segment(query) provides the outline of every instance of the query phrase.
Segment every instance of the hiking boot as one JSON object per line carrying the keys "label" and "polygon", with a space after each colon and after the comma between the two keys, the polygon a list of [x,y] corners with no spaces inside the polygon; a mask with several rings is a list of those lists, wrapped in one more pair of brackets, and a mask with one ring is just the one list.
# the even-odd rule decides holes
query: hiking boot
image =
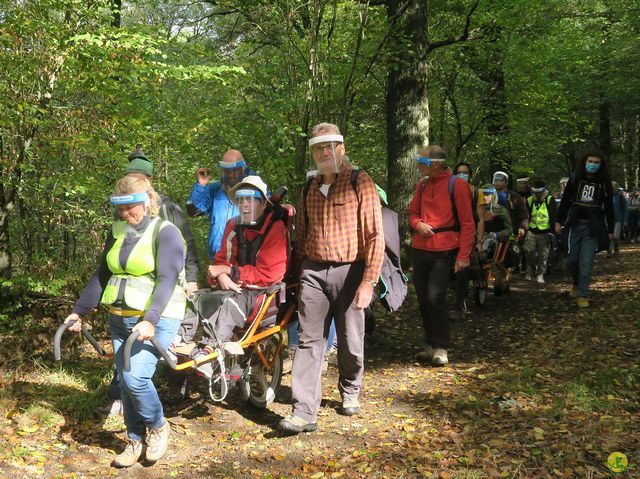
{"label": "hiking boot", "polygon": [[426,345],[423,350],[418,353],[415,355],[415,359],[425,362],[431,362],[433,358],[434,352],[434,348],[430,345]]}
{"label": "hiking boot", "polygon": [[359,402],[356,398],[355,400],[343,400],[342,407],[338,409],[339,414],[346,416],[354,416],[359,414],[361,410]]}
{"label": "hiking boot", "polygon": [[570,297],[574,299],[577,298],[577,285],[572,285],[572,287],[570,293],[569,292]]}
{"label": "hiking boot", "polygon": [[141,440],[136,441],[127,437],[127,443],[123,452],[117,455],[116,456],[112,464],[116,467],[124,468],[133,466],[138,460],[142,454],[143,444]]}
{"label": "hiking boot", "polygon": [[578,307],[582,308],[586,308],[589,307],[589,302],[587,298],[583,297],[580,297],[576,299],[576,303]]}
{"label": "hiking boot", "polygon": [[146,460],[150,462],[155,462],[161,458],[166,453],[171,429],[169,423],[165,420],[164,425],[158,428],[149,430],[146,439],[147,448],[146,453]]}
{"label": "hiking boot", "polygon": [[434,351],[432,360],[432,364],[435,366],[443,366],[447,364],[448,364],[448,357],[447,350],[442,348],[435,348]]}
{"label": "hiking boot", "polygon": [[281,420],[278,425],[278,430],[284,432],[297,434],[301,432],[314,432],[317,428],[317,423],[308,421],[302,418],[295,416],[293,414],[287,418]]}
{"label": "hiking boot", "polygon": [[543,274],[539,274],[536,279],[536,282],[539,284],[545,284],[545,282]]}

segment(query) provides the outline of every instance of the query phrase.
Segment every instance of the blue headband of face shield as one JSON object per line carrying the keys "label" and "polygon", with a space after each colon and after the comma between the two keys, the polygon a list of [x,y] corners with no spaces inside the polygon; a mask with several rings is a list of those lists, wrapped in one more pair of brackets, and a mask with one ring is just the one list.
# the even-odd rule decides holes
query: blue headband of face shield
{"label": "blue headband of face shield", "polygon": [[496,189],[494,188],[487,188],[482,190],[485,195],[494,194],[496,194]]}
{"label": "blue headband of face shield", "polygon": [[532,188],[532,192],[535,193],[542,193],[547,189],[544,187],[540,187],[542,188]]}
{"label": "blue headband of face shield", "polygon": [[240,189],[236,191],[235,196],[236,200],[237,200],[244,197],[253,197],[258,199],[262,201],[263,197],[260,191],[258,191],[250,189]]}
{"label": "blue headband of face shield", "polygon": [[416,159],[418,164],[423,164],[428,167],[431,165],[431,159],[428,157],[421,156]]}
{"label": "blue headband of face shield", "polygon": [[244,160],[239,160],[241,161],[233,162],[225,162],[219,161],[219,166],[224,169],[231,169],[242,168],[246,167],[246,164]]}
{"label": "blue headband of face shield", "polygon": [[138,203],[143,203],[148,204],[149,200],[149,195],[145,192],[141,193],[129,194],[126,195],[110,196],[110,203],[114,205],[120,205]]}

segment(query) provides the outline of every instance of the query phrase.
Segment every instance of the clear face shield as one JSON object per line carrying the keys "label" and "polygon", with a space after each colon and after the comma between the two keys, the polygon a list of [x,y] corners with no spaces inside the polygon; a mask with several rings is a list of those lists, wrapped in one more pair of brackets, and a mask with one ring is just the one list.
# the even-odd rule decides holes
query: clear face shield
{"label": "clear face shield", "polygon": [[493,185],[496,189],[501,191],[507,188],[508,178],[504,174],[496,173],[493,178]]}
{"label": "clear face shield", "polygon": [[491,187],[486,187],[482,189],[482,192],[484,196],[485,202],[490,209],[493,205],[494,199],[496,198],[497,192],[495,188]]}
{"label": "clear face shield", "polygon": [[265,208],[265,200],[262,195],[261,192],[250,188],[241,188],[236,191],[234,199],[239,211],[239,215],[236,224],[249,226],[257,224]]}
{"label": "clear face shield", "polygon": [[113,232],[116,239],[120,234],[125,235],[129,232],[135,232],[132,226],[136,224],[143,218],[146,213],[146,209],[150,203],[149,193],[143,192],[141,193],[135,193],[120,195],[114,195],[110,196],[110,202],[114,223]]}
{"label": "clear face shield", "polygon": [[343,135],[332,134],[330,135],[321,135],[310,139],[309,142],[312,158],[317,168],[319,174],[323,174],[338,173],[341,165],[343,156],[342,151],[338,151],[343,142]]}
{"label": "clear face shield", "polygon": [[237,184],[244,178],[246,165],[245,160],[234,162],[219,162],[219,165],[222,170],[221,179],[221,183],[229,188],[233,187]]}
{"label": "clear face shield", "polygon": [[522,193],[526,192],[529,185],[529,178],[518,178],[516,181],[516,186],[515,188],[517,193]]}
{"label": "clear face shield", "polygon": [[539,188],[532,188],[532,191],[535,196],[535,197],[537,200],[541,200],[543,197],[546,191],[546,189],[545,187],[541,187]]}

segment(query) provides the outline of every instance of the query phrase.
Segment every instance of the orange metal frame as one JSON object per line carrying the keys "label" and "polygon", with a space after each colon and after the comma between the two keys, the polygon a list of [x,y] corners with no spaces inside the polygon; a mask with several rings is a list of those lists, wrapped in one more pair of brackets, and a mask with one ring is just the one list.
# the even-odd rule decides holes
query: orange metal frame
{"label": "orange metal frame", "polygon": [[[282,319],[277,324],[262,331],[257,332],[262,321],[270,305],[275,299],[276,295],[280,294],[280,290],[268,295],[264,301],[262,306],[256,315],[248,331],[244,333],[244,338],[240,344],[243,350],[253,346],[259,357],[266,368],[270,372],[272,367],[282,348],[283,340],[282,332],[286,327],[297,306],[290,303]],[[259,342],[263,339],[270,337],[275,334],[280,334],[280,340],[276,352],[271,361],[267,360],[259,346]],[[202,364],[218,358],[218,351],[213,352],[200,358],[196,361],[192,359],[176,365],[176,370],[184,370],[196,365]],[[297,287],[297,285],[290,285],[287,289]]]}

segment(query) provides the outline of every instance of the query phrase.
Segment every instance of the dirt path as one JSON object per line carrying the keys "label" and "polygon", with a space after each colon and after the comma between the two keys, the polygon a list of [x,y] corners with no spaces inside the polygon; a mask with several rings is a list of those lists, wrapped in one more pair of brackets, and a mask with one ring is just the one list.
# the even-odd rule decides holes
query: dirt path
{"label": "dirt path", "polygon": [[[222,404],[211,403],[202,387],[196,387],[185,400],[171,401],[166,386],[161,387],[173,433],[170,453],[152,468],[139,464],[125,471],[109,467],[114,451],[120,451],[122,433],[117,424],[102,418],[78,419],[77,411],[83,410],[82,398],[105,391],[101,377],[110,365],[88,354],[82,360],[63,364],[64,372],[48,358],[15,370],[2,370],[0,398],[0,478],[49,478],[116,477],[130,478],[201,477],[422,477],[467,478],[521,477],[526,478],[569,477],[602,478],[612,476],[606,465],[609,454],[618,451],[627,455],[631,468],[615,477],[638,477],[639,444],[640,322],[640,248],[631,246],[616,259],[597,258],[591,308],[579,312],[568,297],[568,282],[556,273],[544,287],[515,279],[511,294],[497,299],[490,295],[486,306],[452,325],[451,365],[443,368],[426,367],[412,360],[422,344],[422,334],[414,296],[409,298],[400,315],[380,317],[375,342],[368,343],[362,416],[348,419],[335,413],[339,402],[336,368],[332,364],[324,378],[324,399],[317,433],[283,438],[274,431],[279,418],[290,412],[290,376],[285,376],[277,401],[266,411],[246,406],[235,392]],[[45,412],[33,412],[39,404]]]}

